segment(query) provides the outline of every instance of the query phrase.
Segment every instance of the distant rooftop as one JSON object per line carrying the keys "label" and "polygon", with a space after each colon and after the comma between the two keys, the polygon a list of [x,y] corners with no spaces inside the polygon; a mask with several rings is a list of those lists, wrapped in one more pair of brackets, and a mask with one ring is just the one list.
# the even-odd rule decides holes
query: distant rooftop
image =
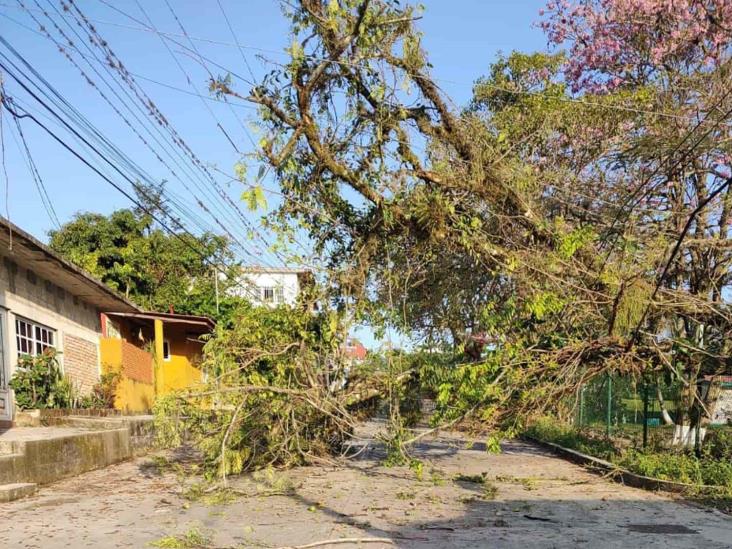
{"label": "distant rooftop", "polygon": [[254,265],[241,266],[242,272],[256,274],[260,273],[275,274],[311,274],[313,270],[306,268],[273,267],[258,266]]}

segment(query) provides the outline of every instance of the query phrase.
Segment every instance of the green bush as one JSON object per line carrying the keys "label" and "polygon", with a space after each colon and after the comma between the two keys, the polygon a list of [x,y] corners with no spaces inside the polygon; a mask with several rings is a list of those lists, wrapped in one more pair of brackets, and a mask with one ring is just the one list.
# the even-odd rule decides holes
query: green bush
{"label": "green bush", "polygon": [[732,431],[728,428],[711,428],[708,431],[704,441],[704,455],[714,459],[725,460],[732,460]]}
{"label": "green bush", "polygon": [[121,379],[121,374],[118,372],[108,372],[101,375],[100,381],[95,384],[90,395],[86,397],[82,400],[82,407],[93,408],[100,408],[109,409],[114,408],[117,388]]}
{"label": "green bush", "polygon": [[663,480],[692,484],[704,484],[700,461],[694,456],[684,452],[646,453],[630,450],[617,459],[617,464],[638,474]]}
{"label": "green bush", "polygon": [[52,349],[48,349],[40,355],[35,356],[23,355],[19,357],[16,370],[9,383],[10,388],[14,391],[16,405],[22,410],[61,407],[67,404],[61,401],[64,397],[65,388],[58,386],[62,379],[58,363],[56,351]]}
{"label": "green bush", "polygon": [[82,396],[70,378],[62,375],[59,367],[56,350],[48,349],[43,354],[36,356],[23,355],[19,358],[17,369],[9,383],[10,388],[14,391],[16,405],[22,410],[56,408],[113,408],[117,386],[120,379],[120,374],[116,372],[103,374],[99,382],[94,385],[90,394]]}

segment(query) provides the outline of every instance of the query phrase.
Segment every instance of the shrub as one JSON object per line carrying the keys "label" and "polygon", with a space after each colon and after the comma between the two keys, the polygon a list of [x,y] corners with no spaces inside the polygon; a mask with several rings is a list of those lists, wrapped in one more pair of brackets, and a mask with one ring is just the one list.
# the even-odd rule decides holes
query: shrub
{"label": "shrub", "polygon": [[622,452],[606,439],[593,438],[568,425],[549,417],[545,417],[536,421],[526,430],[526,434],[539,440],[556,443],[564,447],[574,449],[589,455],[606,459],[637,474],[668,481],[699,485],[720,486],[732,489],[732,463],[730,459],[732,446],[732,434],[721,430],[710,432],[702,458],[697,458],[690,449],[674,451],[669,449],[646,451],[631,449]]}
{"label": "shrub", "polygon": [[115,371],[102,374],[99,382],[96,383],[92,389],[91,395],[87,398],[84,407],[97,408],[114,408],[117,388],[121,379],[121,373]]}
{"label": "shrub", "polygon": [[62,375],[59,367],[56,350],[48,349],[43,354],[35,356],[24,355],[19,358],[17,369],[9,383],[10,388],[14,391],[16,405],[22,410],[56,408],[113,408],[116,390],[121,376],[118,372],[114,372],[103,374],[100,380],[92,389],[91,394],[84,396],[80,395],[78,389],[70,378]]}
{"label": "shrub", "polygon": [[617,464],[638,474],[663,480],[692,484],[704,484],[700,460],[686,452],[645,453],[631,450],[626,453],[617,460]]}
{"label": "shrub", "polygon": [[732,460],[732,430],[725,428],[714,428],[709,430],[705,438],[704,445],[704,455],[714,459],[725,460]]}
{"label": "shrub", "polygon": [[14,391],[16,405],[22,410],[41,408],[62,407],[66,403],[59,401],[65,396],[63,386],[59,392],[59,382],[63,379],[58,365],[56,350],[48,349],[40,355],[35,356],[23,355],[19,358],[17,368],[9,383],[10,388]]}

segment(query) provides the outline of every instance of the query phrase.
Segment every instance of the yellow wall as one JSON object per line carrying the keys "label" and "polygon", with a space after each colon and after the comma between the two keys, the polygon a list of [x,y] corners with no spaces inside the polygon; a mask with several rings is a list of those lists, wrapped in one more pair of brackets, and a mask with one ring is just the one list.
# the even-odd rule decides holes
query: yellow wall
{"label": "yellow wall", "polygon": [[117,387],[115,403],[115,408],[131,412],[145,412],[152,409],[155,397],[153,385],[133,380],[123,376],[120,381]]}
{"label": "yellow wall", "polygon": [[[155,393],[153,383],[148,383],[126,376],[123,366],[123,354],[126,343],[122,339],[101,337],[100,342],[100,356],[103,373],[118,372],[122,374],[117,387],[115,402],[116,409],[132,412],[145,412],[151,410],[154,400]],[[152,358],[149,354],[149,366],[144,363],[135,365],[140,369],[152,368]],[[143,352],[138,349],[136,357],[138,361],[145,360]]]}
{"label": "yellow wall", "polygon": [[[201,353],[202,343],[188,340],[184,329],[165,325],[163,329],[163,339],[169,342],[170,354],[169,360],[161,360],[160,366],[162,380],[159,394],[164,395],[174,391],[193,387],[202,382],[203,377],[202,372],[198,365]],[[162,350],[160,356],[162,357]]]}
{"label": "yellow wall", "polygon": [[[202,382],[203,374],[198,366],[202,352],[203,343],[190,340],[185,328],[163,323],[161,320],[154,320],[154,328],[153,353],[144,351],[138,346],[127,341],[136,341],[140,338],[126,324],[119,327],[123,339],[102,336],[100,343],[100,350],[102,369],[104,373],[113,371],[122,373],[117,390],[115,405],[117,409],[133,412],[149,411],[152,407],[155,397],[196,386]],[[169,341],[170,355],[168,360],[163,359],[163,341]],[[190,335],[191,340],[196,336]],[[131,377],[124,373],[129,372]]]}

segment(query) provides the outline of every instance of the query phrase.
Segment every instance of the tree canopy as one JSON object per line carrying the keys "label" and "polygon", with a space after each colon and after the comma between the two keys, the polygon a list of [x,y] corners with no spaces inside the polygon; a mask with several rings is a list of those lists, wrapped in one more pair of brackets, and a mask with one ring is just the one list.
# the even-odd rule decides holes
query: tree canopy
{"label": "tree canopy", "polygon": [[730,130],[729,57],[732,34],[720,23],[731,8],[726,0],[691,0],[670,5],[663,0],[595,0],[548,2],[542,25],[555,52],[514,53],[496,61],[485,77],[477,79],[472,104],[457,108],[433,76],[418,28],[419,8],[393,0],[302,0],[282,6],[291,23],[290,59],[246,93],[235,90],[226,75],[211,81],[214,93],[237,95],[259,104],[263,134],[260,160],[271,166],[286,198],[276,219],[305,226],[318,251],[329,258],[334,301],[347,302],[373,320],[461,348],[478,340],[490,343],[490,359],[447,381],[443,400],[454,410],[484,409],[494,419],[542,409],[589,378],[611,369],[632,374],[674,376],[689,388],[686,406],[697,422],[709,410],[696,381],[729,370],[730,312],[725,296],[730,282]]}
{"label": "tree canopy", "polygon": [[108,215],[87,212],[79,213],[59,229],[50,232],[50,247],[92,274],[142,307],[152,310],[217,316],[215,278],[219,277],[220,286],[219,299],[224,311],[230,310],[232,304],[224,289],[231,283],[221,273],[227,272],[224,266],[234,258],[224,237],[208,233],[197,235],[181,232],[169,233],[155,221],[150,208],[119,209]]}

